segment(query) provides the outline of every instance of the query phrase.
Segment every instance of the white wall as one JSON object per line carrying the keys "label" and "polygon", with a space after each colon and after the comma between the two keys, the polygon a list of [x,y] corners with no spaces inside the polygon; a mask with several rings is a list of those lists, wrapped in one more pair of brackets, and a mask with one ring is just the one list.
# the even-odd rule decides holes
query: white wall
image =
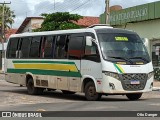
{"label": "white wall", "polygon": [[43,23],[44,19],[35,19],[37,18],[31,20],[31,26],[32,30],[35,29],[40,28],[42,23]]}
{"label": "white wall", "polygon": [[160,19],[154,19],[156,20],[145,21],[134,23],[127,23],[126,27],[125,25],[121,26],[116,26],[119,28],[123,28],[135,31],[136,32],[140,35],[141,38],[146,38],[148,39],[147,46],[147,50],[148,50],[151,57],[152,57],[152,41],[158,40],[160,43],[159,39],[160,41]]}
{"label": "white wall", "polygon": [[[156,39],[154,38],[159,39],[160,37],[160,19],[158,19],[154,20],[146,21],[134,23],[127,23],[126,28],[127,29],[133,30],[137,32],[140,36],[142,38],[147,38],[151,40],[152,39]],[[125,26],[122,26],[122,28],[125,28]]]}
{"label": "white wall", "polygon": [[31,21],[29,21],[29,22],[23,30],[22,33],[27,32],[32,32],[31,23]]}

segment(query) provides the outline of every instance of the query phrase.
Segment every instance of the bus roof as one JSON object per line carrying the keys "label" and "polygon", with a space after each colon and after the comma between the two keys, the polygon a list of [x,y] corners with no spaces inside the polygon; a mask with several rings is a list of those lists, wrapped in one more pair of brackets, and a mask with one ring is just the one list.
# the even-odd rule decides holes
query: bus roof
{"label": "bus roof", "polygon": [[27,32],[19,34],[14,34],[10,36],[10,38],[15,37],[31,36],[35,36],[46,35],[63,34],[68,33],[75,33],[90,32],[94,32],[92,33],[97,32],[102,32],[106,33],[107,30],[107,33],[121,32],[124,33],[133,33],[133,31],[116,28],[108,27],[101,26],[103,27],[98,26],[100,27],[95,26],[97,27],[88,28],[78,29],[63,30],[51,31],[39,32],[35,32],[29,33]]}

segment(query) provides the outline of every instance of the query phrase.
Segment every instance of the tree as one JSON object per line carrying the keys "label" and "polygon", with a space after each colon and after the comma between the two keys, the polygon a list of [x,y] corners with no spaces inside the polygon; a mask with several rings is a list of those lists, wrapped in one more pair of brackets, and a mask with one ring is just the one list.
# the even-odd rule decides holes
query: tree
{"label": "tree", "polygon": [[44,17],[44,21],[41,26],[41,28],[35,30],[36,32],[39,31],[48,31],[59,30],[72,29],[76,29],[81,28],[80,26],[74,23],[74,21],[78,21],[79,19],[83,18],[83,17],[77,14],[71,14],[68,12],[58,12],[50,14],[45,14],[47,13],[40,15]]}
{"label": "tree", "polygon": [[[5,6],[4,11],[4,17],[5,23],[4,27],[5,25],[5,30],[9,28],[11,28],[11,27],[14,22],[15,14],[14,16],[14,11],[11,11],[10,7]],[[2,19],[3,11],[3,7],[4,6],[0,5],[0,27],[2,27]]]}

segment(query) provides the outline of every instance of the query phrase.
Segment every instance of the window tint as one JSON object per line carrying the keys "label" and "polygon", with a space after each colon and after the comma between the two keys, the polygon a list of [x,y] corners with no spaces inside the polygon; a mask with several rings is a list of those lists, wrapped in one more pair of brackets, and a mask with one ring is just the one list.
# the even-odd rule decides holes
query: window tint
{"label": "window tint", "polygon": [[85,56],[82,58],[96,62],[100,62],[100,57],[97,45],[93,42],[92,41],[92,46],[87,46],[86,44],[85,49]]}
{"label": "window tint", "polygon": [[42,47],[42,58],[53,58],[54,47],[55,41],[55,37],[53,36],[45,36],[43,40]]}
{"label": "window tint", "polygon": [[98,54],[97,49],[97,48],[96,44],[92,42],[92,46],[87,46],[86,44],[85,49],[85,55],[94,55]]}
{"label": "window tint", "polygon": [[69,58],[74,59],[80,59],[84,54],[83,43],[84,37],[82,36],[75,36],[71,37],[71,40],[69,42],[69,49],[68,54]]}
{"label": "window tint", "polygon": [[40,45],[41,37],[37,36],[39,37],[33,37],[31,41],[30,51],[30,55],[28,55],[32,58],[36,58],[40,57]]}
{"label": "window tint", "polygon": [[30,37],[24,37],[26,38],[21,38],[21,44],[19,52],[20,58],[28,58],[29,56],[30,47],[31,39],[28,38]]}
{"label": "window tint", "polygon": [[60,35],[62,36],[57,36],[56,43],[55,57],[55,58],[59,59],[63,59],[67,58],[67,54],[66,51],[67,53],[66,48],[66,42],[68,38],[67,35]]}
{"label": "window tint", "polygon": [[9,44],[7,48],[7,57],[10,58],[17,58],[18,53],[17,55],[18,49],[19,38],[11,38],[9,42]]}

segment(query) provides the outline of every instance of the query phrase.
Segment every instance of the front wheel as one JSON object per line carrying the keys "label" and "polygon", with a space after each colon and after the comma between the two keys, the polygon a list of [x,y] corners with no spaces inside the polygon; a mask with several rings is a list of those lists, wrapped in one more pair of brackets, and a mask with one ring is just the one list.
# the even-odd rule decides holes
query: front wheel
{"label": "front wheel", "polygon": [[91,101],[95,101],[100,100],[102,95],[96,92],[96,90],[95,86],[93,82],[88,82],[85,86],[85,96],[87,100]]}
{"label": "front wheel", "polygon": [[130,100],[138,100],[140,97],[141,99],[142,93],[137,93],[135,94],[126,94],[127,98]]}

